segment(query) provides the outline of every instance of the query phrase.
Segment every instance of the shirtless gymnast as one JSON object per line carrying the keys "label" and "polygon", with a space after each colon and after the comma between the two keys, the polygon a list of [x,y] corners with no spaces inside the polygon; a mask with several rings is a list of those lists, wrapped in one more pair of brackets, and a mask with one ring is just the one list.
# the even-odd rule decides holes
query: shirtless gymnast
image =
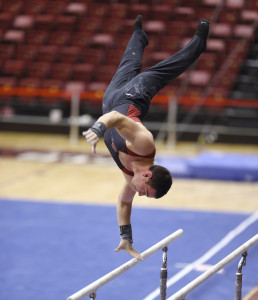
{"label": "shirtless gymnast", "polygon": [[134,25],[134,31],[116,73],[106,91],[103,98],[103,114],[91,128],[83,133],[86,139],[92,146],[93,153],[95,153],[97,142],[103,136],[106,145],[118,167],[122,170],[125,180],[119,195],[117,206],[117,216],[121,239],[119,246],[115,251],[125,250],[131,255],[139,260],[142,259],[140,253],[132,247],[131,211],[133,199],[137,192],[140,197],[144,195],[151,198],[159,198],[166,194],[172,185],[172,178],[169,171],[165,168],[154,164],[155,150],[155,144],[151,132],[146,129],[142,123],[143,118],[147,113],[152,99],[158,91],[164,87],[173,79],[177,77],[185,71],[200,55],[206,48],[206,42],[209,31],[209,23],[206,19],[201,19],[197,27],[196,33],[190,42],[181,51],[157,64],[145,71],[141,73],[143,51],[148,44],[148,37],[142,29],[142,16],[137,16]]}

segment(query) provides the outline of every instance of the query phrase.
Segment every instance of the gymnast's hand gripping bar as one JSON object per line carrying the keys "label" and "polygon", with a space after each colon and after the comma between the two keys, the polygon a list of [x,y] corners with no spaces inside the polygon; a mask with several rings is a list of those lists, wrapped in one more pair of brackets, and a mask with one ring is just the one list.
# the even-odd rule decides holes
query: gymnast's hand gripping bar
{"label": "gymnast's hand gripping bar", "polygon": [[[97,280],[84,288],[75,293],[66,299],[69,300],[79,300],[93,293],[96,293],[97,290],[104,285],[110,281],[111,281],[123,273],[127,271],[133,267],[137,264],[141,262],[135,258],[134,258],[102,277]],[[180,229],[165,238],[148,249],[142,253],[141,254],[141,255],[143,259],[144,260],[158,251],[162,249],[167,246],[178,238],[183,235],[183,231],[184,230]]]}

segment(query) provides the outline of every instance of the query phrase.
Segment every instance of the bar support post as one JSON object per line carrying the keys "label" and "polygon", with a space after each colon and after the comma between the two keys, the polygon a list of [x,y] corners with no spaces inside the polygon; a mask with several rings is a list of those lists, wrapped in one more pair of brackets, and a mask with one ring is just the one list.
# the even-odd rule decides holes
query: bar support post
{"label": "bar support post", "polygon": [[237,271],[235,279],[235,300],[241,300],[242,298],[242,267],[246,265],[246,263],[247,251],[246,251],[242,253],[242,257],[239,262]]}

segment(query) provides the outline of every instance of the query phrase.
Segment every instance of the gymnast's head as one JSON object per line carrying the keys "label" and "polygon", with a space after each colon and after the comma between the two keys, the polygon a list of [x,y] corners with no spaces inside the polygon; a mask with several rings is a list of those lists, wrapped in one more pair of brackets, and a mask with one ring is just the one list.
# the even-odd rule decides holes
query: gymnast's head
{"label": "gymnast's head", "polygon": [[144,172],[135,173],[133,179],[132,177],[131,185],[134,191],[137,192],[139,196],[146,196],[150,198],[160,198],[166,194],[169,190],[172,184],[172,177],[169,171],[165,168],[161,166],[157,165],[153,165],[148,168],[149,169],[142,171]]}
{"label": "gymnast's head", "polygon": [[172,185],[173,180],[169,170],[164,167],[158,165],[154,165],[149,168],[149,169],[152,173],[152,175],[146,183],[147,184],[151,186],[154,190],[156,190],[155,198],[157,199],[162,197],[168,192]]}

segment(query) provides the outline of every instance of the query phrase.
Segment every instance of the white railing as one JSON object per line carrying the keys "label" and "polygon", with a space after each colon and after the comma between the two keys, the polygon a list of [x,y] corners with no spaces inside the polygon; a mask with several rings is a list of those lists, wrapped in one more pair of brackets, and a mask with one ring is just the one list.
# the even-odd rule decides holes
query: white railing
{"label": "white railing", "polygon": [[187,294],[188,294],[193,290],[220,270],[225,266],[238,257],[238,256],[247,251],[247,250],[258,242],[258,234],[256,234],[256,235],[227,256],[212,267],[207,271],[188,284],[180,290],[170,297],[169,296],[168,300],[184,300]]}
{"label": "white railing", "polygon": [[[133,267],[137,264],[141,262],[135,258],[134,258],[102,277],[97,280],[84,288],[75,293],[66,299],[69,300],[79,300],[96,292],[99,288],[103,286],[117,277],[127,271]],[[141,255],[143,259],[144,260],[158,251],[167,246],[182,235],[184,230],[180,229],[165,238],[142,253],[141,254]]]}

